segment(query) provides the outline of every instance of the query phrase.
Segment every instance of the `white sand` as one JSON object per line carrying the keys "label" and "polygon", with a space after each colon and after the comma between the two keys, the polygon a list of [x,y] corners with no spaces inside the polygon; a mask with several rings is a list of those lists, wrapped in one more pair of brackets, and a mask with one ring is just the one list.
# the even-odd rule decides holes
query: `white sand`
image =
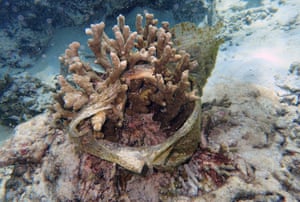
{"label": "white sand", "polygon": [[[253,21],[251,25],[241,25],[241,29],[232,34],[233,38],[232,46],[227,45],[225,51],[219,51],[216,66],[208,83],[205,90],[206,93],[213,90],[213,86],[219,83],[229,83],[233,80],[246,83],[252,83],[264,86],[276,90],[277,88],[274,82],[274,77],[277,75],[287,75],[290,64],[296,61],[300,61],[300,1],[289,1],[283,5],[274,4],[273,8],[278,9],[272,16],[269,16],[262,20]],[[221,1],[218,5],[219,10],[225,11],[224,13],[220,13],[225,20],[229,20],[230,15],[227,15],[231,8],[238,5],[243,6],[245,1],[234,0],[235,4],[229,4],[228,1]],[[266,7],[271,5],[269,1],[264,1],[267,2]],[[289,26],[293,27],[289,30],[286,30]],[[248,37],[245,35],[251,33]],[[237,24],[242,22],[236,22]]]}

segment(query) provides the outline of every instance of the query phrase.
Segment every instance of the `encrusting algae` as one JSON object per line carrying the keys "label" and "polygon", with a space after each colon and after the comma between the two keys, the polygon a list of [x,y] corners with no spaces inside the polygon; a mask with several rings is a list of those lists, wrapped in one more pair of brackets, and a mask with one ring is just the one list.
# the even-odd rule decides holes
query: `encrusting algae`
{"label": "encrusting algae", "polygon": [[[162,22],[162,27],[157,27],[158,22],[152,14],[146,14],[145,27],[141,15],[136,16],[136,31],[132,32],[129,26],[125,25],[125,17],[121,15],[118,18],[118,24],[113,27],[115,39],[110,38],[104,33],[105,23],[93,24],[85,32],[93,37],[88,40],[88,44],[95,56],[95,64],[100,65],[106,73],[95,72],[90,64],[81,59],[78,51],[80,46],[78,42],[71,43],[60,60],[64,67],[72,73],[72,81],[68,81],[61,75],[58,79],[61,89],[56,98],[55,111],[54,115],[55,119],[64,119],[68,124],[68,131],[70,136],[78,145],[80,149],[103,159],[116,163],[129,170],[139,173],[143,170],[144,166],[166,168],[175,166],[189,158],[197,147],[200,140],[200,122],[201,112],[199,92],[202,92],[203,85],[199,89],[199,81],[189,73],[193,71],[199,71],[199,62],[195,59],[191,59],[191,55],[183,49],[177,49],[171,33],[178,30],[170,30],[168,22]],[[205,82],[213,66],[212,64],[205,77]],[[177,41],[183,36],[177,33]],[[216,54],[212,56],[214,64]],[[218,42],[212,45],[219,46]]]}

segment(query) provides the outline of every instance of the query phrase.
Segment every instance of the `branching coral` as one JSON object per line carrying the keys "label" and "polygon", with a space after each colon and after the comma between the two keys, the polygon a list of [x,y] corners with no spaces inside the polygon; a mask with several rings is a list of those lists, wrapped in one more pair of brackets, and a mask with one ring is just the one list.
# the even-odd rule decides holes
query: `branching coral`
{"label": "branching coral", "polygon": [[[172,36],[167,22],[163,22],[161,28],[157,27],[158,22],[152,14],[145,14],[146,22],[143,28],[143,18],[140,14],[136,16],[136,32],[132,32],[125,22],[125,17],[120,15],[118,19],[118,25],[113,26],[114,39],[109,38],[104,31],[105,23],[93,24],[85,32],[93,37],[88,40],[88,44],[95,56],[94,63],[103,67],[106,73],[98,73],[94,71],[91,65],[80,58],[78,50],[81,44],[74,41],[60,58],[61,63],[72,73],[72,80],[68,81],[62,76],[57,77],[61,88],[56,97],[57,102],[54,107],[56,111],[54,115],[56,119],[63,119],[69,122],[69,135],[76,140],[83,150],[107,160],[114,161],[126,167],[120,160],[120,155],[109,151],[117,148],[113,142],[125,144],[129,146],[141,146],[158,145],[173,135],[181,126],[186,133],[193,128],[193,124],[199,121],[199,108],[194,106],[199,105],[196,84],[191,81],[190,71],[198,67],[197,60],[190,60],[190,56],[185,50],[177,50],[173,45]],[[132,159],[142,159],[141,163],[153,164],[154,159],[164,153],[165,160],[176,143],[184,134],[170,140],[173,144],[167,144],[163,147],[149,150],[143,152],[130,149],[126,162],[132,154]],[[193,152],[199,138],[190,138]],[[188,120],[189,116],[193,116],[193,120]],[[126,152],[118,152],[125,156]],[[119,147],[116,151],[122,151]]]}

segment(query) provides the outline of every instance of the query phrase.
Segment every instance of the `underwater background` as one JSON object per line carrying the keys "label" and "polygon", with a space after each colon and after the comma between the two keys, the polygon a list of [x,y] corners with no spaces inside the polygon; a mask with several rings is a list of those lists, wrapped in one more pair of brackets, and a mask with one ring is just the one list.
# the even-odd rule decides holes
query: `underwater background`
{"label": "underwater background", "polygon": [[[227,134],[227,138],[212,141],[217,142],[223,140],[249,149],[240,152],[242,157],[256,169],[255,179],[265,179],[260,181],[261,187],[252,187],[243,181],[234,181],[237,190],[239,184],[245,190],[249,189],[253,194],[243,195],[236,191],[234,196],[228,197],[223,201],[236,200],[242,201],[248,199],[267,201],[266,196],[268,192],[270,201],[300,201],[300,194],[300,107],[300,1],[294,0],[160,0],[156,1],[146,0],[102,0],[98,1],[86,0],[63,1],[35,0],[24,1],[10,0],[0,0],[0,139],[1,145],[16,133],[15,127],[48,110],[53,102],[53,95],[58,88],[57,77],[62,71],[59,58],[71,42],[76,41],[80,42],[81,46],[79,51],[88,53],[87,36],[84,30],[92,24],[104,21],[106,25],[106,33],[110,36],[114,36],[111,27],[116,24],[116,18],[121,14],[126,17],[126,22],[130,27],[134,27],[136,14],[152,13],[161,21],[168,21],[171,27],[178,23],[189,21],[200,27],[213,26],[220,22],[222,27],[218,37],[224,40],[219,49],[215,68],[205,87],[202,99],[202,103],[211,103],[215,100],[222,100],[225,95],[234,100],[236,108],[231,110],[233,114],[238,107],[252,121],[240,118],[234,121],[241,123],[245,120],[244,129]],[[239,136],[247,128],[252,128],[247,135]],[[3,172],[0,176],[2,180],[11,174]],[[251,132],[264,135],[258,135],[251,139]],[[249,113],[259,109],[263,110],[256,114]],[[253,104],[246,106],[242,105],[248,101]],[[251,90],[253,85],[258,86],[257,90]],[[210,195],[203,201],[211,201]],[[246,174],[249,168],[245,166]],[[221,191],[216,193],[221,197]],[[220,198],[212,201],[222,201]],[[262,126],[257,123],[266,124]]]}

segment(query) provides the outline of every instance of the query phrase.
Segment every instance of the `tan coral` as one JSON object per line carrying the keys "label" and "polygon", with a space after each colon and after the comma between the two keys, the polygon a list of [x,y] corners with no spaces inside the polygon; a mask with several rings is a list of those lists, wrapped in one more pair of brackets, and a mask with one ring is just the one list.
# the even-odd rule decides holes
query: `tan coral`
{"label": "tan coral", "polygon": [[[177,50],[173,45],[172,36],[167,22],[163,22],[161,28],[157,27],[158,22],[152,14],[145,14],[146,22],[143,28],[142,15],[136,15],[136,32],[132,32],[129,26],[125,24],[125,17],[121,15],[117,18],[118,24],[113,27],[115,38],[111,40],[104,31],[105,23],[93,24],[85,32],[93,37],[88,40],[88,44],[95,56],[95,63],[105,69],[105,73],[94,72],[91,66],[80,57],[78,52],[80,44],[74,41],[66,51],[64,56],[60,57],[61,62],[73,75],[73,85],[61,76],[59,78],[61,90],[57,98],[59,105],[55,105],[57,118],[65,118],[69,125],[70,136],[79,144],[82,150],[107,160],[115,162],[132,171],[140,172],[145,164],[149,166],[157,165],[164,167],[178,164],[190,156],[197,146],[199,139],[196,131],[199,126],[194,127],[200,120],[200,104],[195,85],[190,78],[189,72],[197,67],[197,61],[191,61],[188,53],[183,50]],[[158,126],[164,137],[150,137],[151,133],[147,132],[148,138],[156,141],[149,141],[137,140],[140,146],[146,146],[151,142],[156,143],[155,147],[131,148],[124,145],[120,146],[118,142],[108,142],[105,138],[112,138],[124,143],[131,142],[121,138],[130,138],[130,134],[141,134],[145,131],[149,131],[147,127]],[[185,147],[183,154],[172,151],[175,143],[185,136],[189,136],[189,140],[184,140],[180,147]],[[136,128],[128,120],[137,121],[134,117],[144,117],[148,124],[142,125],[143,129]],[[100,134],[104,133],[103,140],[96,141],[92,134]],[[195,131],[189,135],[189,130]],[[176,132],[181,127],[185,128]],[[60,117],[59,112],[63,113]]]}
{"label": "tan coral", "polygon": [[71,108],[75,111],[79,110],[80,108],[88,102],[88,98],[87,97],[82,91],[78,90],[73,87],[61,76],[58,77],[58,78],[62,91],[64,95],[63,96],[64,104],[64,108]]}
{"label": "tan coral", "polygon": [[93,126],[93,130],[97,131],[101,131],[103,125],[106,119],[106,113],[103,111],[101,111],[99,112],[92,117],[91,121]]}

